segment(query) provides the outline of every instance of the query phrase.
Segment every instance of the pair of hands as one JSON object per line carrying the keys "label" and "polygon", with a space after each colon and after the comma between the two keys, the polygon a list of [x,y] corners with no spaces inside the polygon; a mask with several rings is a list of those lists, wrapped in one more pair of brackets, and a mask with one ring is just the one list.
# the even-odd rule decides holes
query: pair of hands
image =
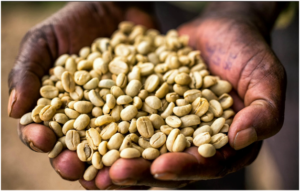
{"label": "pair of hands", "polygon": [[[271,49],[259,29],[245,20],[227,17],[208,16],[183,25],[179,29],[179,34],[188,34],[190,38],[190,44],[193,48],[201,50],[201,54],[207,63],[212,74],[229,81],[233,86],[231,95],[234,99],[234,109],[237,113],[230,128],[228,135],[230,144],[217,151],[216,155],[210,158],[204,158],[199,155],[196,147],[192,147],[181,153],[166,153],[152,162],[142,159],[119,159],[112,166],[101,169],[94,180],[85,182],[82,178],[86,165],[78,159],[76,152],[65,150],[55,158],[50,160],[53,167],[62,178],[69,180],[79,180],[83,187],[90,189],[113,189],[129,187],[132,189],[152,187],[181,187],[191,182],[201,180],[219,178],[243,168],[254,161],[260,149],[262,140],[274,135],[279,131],[283,123],[284,104],[286,83],[284,68]],[[156,26],[155,18],[141,7],[135,7],[106,2],[96,3],[98,2],[81,3],[70,3],[51,17],[29,31],[23,39],[15,66],[11,72],[9,78],[10,96],[8,106],[9,117],[19,118],[33,108],[39,96],[40,80],[42,76],[46,74],[58,56],[64,53],[76,54],[81,47],[90,45],[95,38],[102,36],[110,36],[117,27],[118,23],[123,20],[128,20],[152,28]],[[19,125],[18,132],[23,143],[33,150],[39,152],[48,152],[52,150],[57,138],[52,130],[40,124],[31,124],[26,126]]]}

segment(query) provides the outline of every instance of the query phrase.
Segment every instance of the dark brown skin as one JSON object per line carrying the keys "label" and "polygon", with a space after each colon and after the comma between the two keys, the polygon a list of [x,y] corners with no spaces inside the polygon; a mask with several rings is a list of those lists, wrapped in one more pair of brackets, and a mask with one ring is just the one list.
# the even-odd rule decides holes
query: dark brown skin
{"label": "dark brown skin", "polygon": [[[270,31],[279,12],[278,3],[266,2],[252,2],[248,3],[240,2],[219,2],[210,4],[200,18],[179,28],[179,34],[190,34],[190,45],[200,50],[213,75],[217,75],[231,83],[234,89],[231,93],[234,99],[234,109],[238,112],[234,119],[228,134],[230,144],[217,151],[216,155],[210,158],[204,158],[199,155],[196,147],[192,147],[181,153],[168,153],[162,155],[152,162],[142,159],[119,159],[110,167],[106,167],[99,171],[95,179],[91,181],[82,180],[84,165],[77,157],[75,152],[65,150],[57,157],[51,160],[52,165],[62,178],[69,180],[78,180],[87,189],[145,189],[150,186],[174,188],[183,186],[193,181],[218,178],[237,171],[252,163],[258,155],[261,146],[262,140],[275,135],[280,129],[283,123],[286,80],[284,68],[268,44]],[[143,7],[124,6],[120,7],[114,3],[102,3],[70,3],[64,8],[44,22],[33,29],[24,37],[16,64],[10,75],[9,84],[11,92],[8,108],[8,112],[11,117],[18,118],[33,108],[39,96],[40,78],[45,75],[58,55],[65,53],[77,53],[81,47],[88,45],[98,36],[110,36],[121,20],[129,20],[152,28],[156,26],[154,18],[151,13],[143,11]],[[20,126],[18,130],[21,140],[27,145],[31,145],[31,149],[41,152],[49,152],[53,147],[56,140],[55,134],[43,125],[32,124],[25,127]],[[44,141],[45,136],[50,140]]]}

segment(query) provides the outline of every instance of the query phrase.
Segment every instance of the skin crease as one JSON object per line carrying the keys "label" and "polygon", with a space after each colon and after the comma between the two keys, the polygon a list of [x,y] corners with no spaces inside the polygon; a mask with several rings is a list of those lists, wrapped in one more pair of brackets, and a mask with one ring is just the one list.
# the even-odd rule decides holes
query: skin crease
{"label": "skin crease", "polygon": [[[75,152],[65,150],[55,158],[50,160],[53,167],[62,178],[69,180],[78,180],[87,189],[117,189],[127,187],[131,185],[138,186],[181,187],[192,181],[215,178],[219,178],[245,167],[254,161],[261,147],[262,140],[276,134],[281,128],[283,121],[284,104],[286,81],[284,69],[266,41],[265,36],[257,27],[250,24],[248,20],[210,16],[205,16],[179,28],[179,34],[190,34],[190,45],[194,48],[200,50],[203,57],[213,75],[218,75],[223,79],[228,80],[233,86],[234,90],[230,93],[234,99],[234,109],[239,112],[234,118],[228,135],[230,144],[218,150],[215,156],[205,159],[198,154],[197,147],[192,147],[181,153],[165,153],[152,162],[142,159],[119,159],[110,167],[106,167],[98,172],[94,181],[84,181],[82,177],[84,172],[85,164],[79,160]],[[25,113],[31,110],[39,97],[40,79],[48,70],[58,55],[65,53],[77,53],[81,47],[89,45],[97,36],[109,36],[117,28],[117,24],[125,18],[139,24],[152,28],[156,25],[151,15],[137,8],[129,8],[126,12],[115,4],[106,2],[100,6],[95,3],[71,3],[60,11],[28,32],[21,43],[20,52],[9,78],[9,85],[11,94],[8,108],[8,112],[11,117],[19,118]],[[31,124],[25,127],[21,125],[18,130],[20,138],[26,145],[30,145],[33,150],[41,152],[49,152],[55,144],[56,140],[55,133],[42,125]],[[255,129],[258,141],[243,149],[233,150],[236,133],[247,128]],[[100,26],[95,28],[95,23],[104,23]],[[154,174],[162,174],[162,176],[154,178]],[[136,190],[140,187],[128,187]],[[88,28],[89,35],[85,35]],[[80,6],[80,12],[76,11]],[[79,13],[73,15],[73,11]],[[167,178],[173,181],[166,181]]]}

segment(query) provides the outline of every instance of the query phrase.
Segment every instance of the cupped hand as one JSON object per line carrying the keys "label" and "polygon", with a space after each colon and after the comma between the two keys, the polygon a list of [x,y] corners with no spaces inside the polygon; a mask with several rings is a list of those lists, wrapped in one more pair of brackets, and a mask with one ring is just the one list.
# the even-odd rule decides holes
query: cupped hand
{"label": "cupped hand", "polygon": [[[132,21],[133,23],[143,25],[149,28],[156,28],[156,24],[151,12],[146,12],[145,7],[149,8],[147,3],[136,3],[88,2],[73,2],[66,5],[66,6],[46,20],[29,30],[22,40],[19,51],[19,54],[15,62],[15,66],[10,73],[8,81],[10,93],[8,105],[8,116],[15,118],[19,118],[26,113],[32,110],[40,96],[39,90],[41,86],[41,80],[42,76],[46,75],[59,55],[64,54],[78,54],[81,47],[88,46],[98,37],[110,37],[117,28],[119,23],[124,20]],[[41,124],[30,124],[26,126],[18,125],[18,133],[21,141],[34,151],[47,153],[52,150],[57,140],[55,133],[47,127]],[[62,178],[69,180],[77,180],[81,178],[85,169],[85,164],[78,159],[76,152],[68,151],[63,151],[52,163],[54,168]]]}
{"label": "cupped hand", "polygon": [[122,188],[121,185],[136,185],[166,187],[180,187],[194,181],[201,180],[220,178],[226,175],[237,171],[252,163],[258,155],[263,140],[274,135],[279,131],[283,124],[286,78],[284,69],[280,62],[273,52],[258,28],[248,22],[241,20],[225,18],[212,18],[208,19],[198,19],[179,28],[180,34],[186,34],[190,36],[190,44],[196,49],[200,50],[203,57],[213,75],[217,75],[224,79],[229,81],[233,86],[233,90],[231,94],[234,99],[234,109],[237,113],[233,120],[228,134],[229,140],[229,144],[217,151],[216,155],[210,158],[204,158],[198,154],[196,147],[192,147],[181,153],[167,153],[160,156],[151,163],[142,159],[120,159],[110,167],[109,176],[99,173],[94,181],[90,182],[80,181],[88,188],[93,188],[92,185],[102,189],[109,185],[114,186],[111,188]]}
{"label": "cupped hand", "polygon": [[[285,83],[285,74],[282,66],[258,30],[250,25],[232,20],[210,19],[192,22],[180,28],[180,34],[189,34],[191,44],[194,48],[199,49],[213,75],[217,75],[232,83],[234,90],[232,94],[235,102],[234,109],[238,112],[233,121],[228,135],[230,144],[217,151],[216,155],[210,158],[204,158],[199,155],[196,147],[192,147],[181,153],[168,153],[162,155],[152,162],[142,159],[119,159],[112,166],[101,169],[93,181],[84,181],[82,177],[85,166],[78,158],[75,152],[65,151],[51,161],[52,167],[66,180],[79,180],[86,189],[105,189],[130,188],[137,189],[152,186],[176,188],[184,186],[192,181],[219,178],[242,168],[254,161],[260,149],[262,140],[271,136],[279,131],[283,122]],[[9,112],[12,117],[19,117],[26,112],[33,106],[38,97],[38,92],[40,85],[39,79],[46,73],[57,56],[63,53],[76,53],[81,47],[89,44],[98,36],[108,36],[109,34],[100,29],[95,31],[95,37],[89,36],[80,43],[80,40],[76,41],[70,40],[70,35],[57,35],[63,31],[71,32],[71,28],[65,29],[53,30],[51,25],[50,35],[41,35],[36,38],[29,33],[23,42],[16,66],[11,76],[10,86],[12,91],[9,104]],[[44,126],[32,124],[24,127],[20,126],[19,130],[21,139],[35,151],[48,152],[53,148],[56,140],[54,133]],[[78,28],[76,35],[87,33]],[[30,87],[23,88],[23,84],[30,84]],[[47,39],[52,39],[51,43],[47,43]],[[47,25],[42,25],[45,31]],[[51,47],[59,50],[52,51]],[[112,27],[111,32],[116,29]]]}

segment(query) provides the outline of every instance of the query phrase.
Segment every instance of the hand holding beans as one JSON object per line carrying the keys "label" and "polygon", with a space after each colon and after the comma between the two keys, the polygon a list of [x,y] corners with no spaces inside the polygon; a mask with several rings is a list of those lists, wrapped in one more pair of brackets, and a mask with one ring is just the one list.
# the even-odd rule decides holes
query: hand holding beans
{"label": "hand holding beans", "polygon": [[[148,163],[139,159],[131,159],[134,161],[125,161],[122,159],[117,160],[114,165],[109,168],[104,167],[103,169],[99,171],[94,181],[88,182],[82,180],[80,181],[86,188],[96,188],[96,186],[103,189],[112,184],[112,182],[103,182],[100,177],[109,177],[107,180],[113,180],[115,185],[116,185],[118,181],[128,178],[137,180],[137,182],[131,181],[131,185],[146,185],[151,186],[151,185],[171,187],[176,187],[186,182],[180,180],[181,176],[185,180],[189,180],[191,179],[198,180],[205,177],[206,179],[218,177],[234,171],[250,163],[255,158],[260,144],[255,143],[250,146],[239,151],[234,152],[229,149],[228,145],[224,147],[219,151],[217,150],[216,154],[209,160],[203,160],[198,153],[197,148],[196,151],[193,147],[186,149],[185,153],[168,153],[161,156],[156,159],[151,166],[151,172],[155,177],[156,179],[165,180],[178,180],[173,182],[163,181],[158,181],[152,178],[147,177],[147,181],[143,179],[150,170],[150,163]],[[133,67],[132,70],[134,75],[128,75],[129,82],[133,79],[139,80],[144,83],[144,76],[149,74],[149,72],[154,70],[157,73],[166,73],[170,69],[176,71],[173,75],[184,72],[185,73],[190,73],[187,66],[195,64],[195,57],[197,53],[193,51],[185,56],[181,56],[178,60],[174,54],[167,59],[168,51],[163,50],[165,48],[158,48],[155,54],[162,54],[158,57],[152,53],[147,56],[150,62],[158,65],[153,69],[153,67],[147,63],[146,56],[137,55],[136,59],[140,62],[147,64],[142,67]],[[164,86],[165,88],[167,84],[168,89],[163,88],[161,92],[163,96],[171,92],[175,91],[175,101],[170,103],[166,100],[162,100],[162,108],[156,110],[147,104],[138,109],[137,119],[141,116],[159,114],[163,111],[161,115],[163,119],[173,115],[173,108],[180,105],[183,106],[188,104],[192,104],[192,102],[187,102],[182,99],[187,88],[187,85],[174,85],[176,79],[171,76],[171,77]],[[30,124],[22,128],[20,132],[23,132],[22,138],[24,142],[31,141],[27,144],[34,150],[49,151],[53,148],[55,137],[51,134],[54,132],[46,130],[43,125],[35,124]],[[71,152],[65,150],[52,160],[54,168],[59,171],[61,176],[73,180],[77,179],[83,175],[83,167],[75,153],[75,155]],[[31,101],[37,99],[33,96],[29,97],[23,92],[31,92],[29,93],[37,92],[33,87],[39,88],[39,85],[35,83],[25,89],[20,89],[23,80],[17,80],[17,74],[14,78],[14,84],[10,87],[15,87],[15,89],[11,95],[12,101],[14,108],[20,108],[20,103],[25,103],[25,105],[30,105]],[[114,85],[110,80],[100,85],[106,88],[100,90],[99,94],[104,103],[107,95],[105,94],[109,94],[107,87],[111,87],[110,91],[111,94],[117,98],[118,96],[127,94],[125,89],[118,87],[118,84]],[[66,93],[65,96],[61,98],[62,102],[62,107],[70,107],[64,110],[67,111],[72,111],[72,116],[74,120],[81,114],[74,109],[74,104]],[[208,103],[213,99],[218,99],[217,95],[209,89],[215,85],[207,84],[208,89],[201,90],[201,97],[206,99]],[[226,108],[221,117],[224,117],[226,122],[221,131],[225,132],[228,131],[228,123],[232,123],[236,126],[240,123],[236,120],[228,119],[233,116],[230,110],[227,113]],[[210,121],[214,118],[213,108],[208,108],[208,111],[200,117],[200,124],[211,126]],[[214,74],[218,74],[224,79],[229,79],[225,76],[229,73],[227,71],[217,72],[213,67],[211,68],[213,62],[206,58],[214,58],[215,56],[211,57],[206,53],[201,46],[202,55],[204,56],[205,60],[209,60],[208,63]],[[123,109],[128,107],[128,105],[117,106],[111,110],[111,116],[112,116],[120,121],[120,113]],[[114,79],[118,76],[108,74],[98,75],[100,74],[92,70],[90,74],[92,78],[105,79]],[[154,96],[153,89],[149,88],[149,90],[142,89],[138,95],[141,95],[140,99],[144,102],[147,96]],[[199,71],[202,76],[209,76],[210,74],[207,70],[203,70],[204,65],[198,65],[190,70],[190,72]],[[190,82],[197,85],[192,85],[188,88],[198,88],[196,87],[205,81],[199,82],[199,76],[195,75]],[[63,91],[63,87],[59,81],[57,76],[50,76],[51,80],[57,81],[55,85],[58,89]],[[98,107],[103,107],[97,117],[108,114],[110,108],[103,105]],[[11,115],[16,117],[19,110],[23,115],[27,110],[25,108],[11,110]],[[102,55],[105,64],[109,63],[113,59],[107,53]],[[84,93],[82,99],[89,100],[88,94],[89,90],[84,88],[89,88],[86,86],[82,88]],[[178,43],[174,42],[174,37],[167,41],[168,46],[173,46],[177,47]],[[135,39],[141,29],[137,29],[130,37],[129,39]],[[194,40],[192,41],[202,44],[208,39],[212,42],[216,38],[212,37],[202,41]],[[26,76],[26,81],[36,79],[33,75],[18,75],[21,76]],[[102,130],[94,125],[95,120],[90,116],[92,123],[90,123],[91,128]],[[133,123],[130,122],[130,126],[129,131],[136,132],[136,128]],[[104,45],[107,41],[101,43],[100,52],[104,51],[108,52]],[[72,123],[68,123],[63,129],[65,132],[69,131]],[[138,149],[142,153],[141,147],[135,144],[138,142],[132,142],[132,147]],[[221,164],[228,164],[232,164],[231,168],[227,167],[222,172],[224,173],[218,173],[225,167]],[[39,139],[30,135],[35,131],[40,133]],[[37,66],[32,71],[38,71],[38,78],[43,78]],[[34,115],[37,121],[39,121],[39,115],[37,115],[39,108],[37,108]],[[201,173],[197,173],[193,170],[201,165]],[[236,112],[236,106],[238,98],[234,95],[233,99],[235,100],[234,107]],[[166,146],[162,146],[159,152],[161,153],[165,153]],[[231,157],[224,159],[221,157],[220,153],[225,154]],[[72,65],[73,61],[65,63],[65,68],[71,68],[67,63]],[[182,54],[191,50],[186,49],[178,51]],[[162,175],[166,172],[174,174],[178,176]],[[235,90],[240,88],[235,87],[236,81],[231,81]],[[180,62],[183,66],[179,68],[177,73],[176,68]],[[231,146],[235,145],[231,143],[234,137],[228,138]],[[133,58],[131,55],[130,58],[129,63],[134,63]],[[187,165],[195,168],[187,168],[183,169],[182,167]],[[77,47],[77,51],[72,50],[71,53],[78,53],[79,49]],[[74,94],[70,92],[69,96],[74,100],[75,96],[70,96]],[[64,144],[64,137],[58,139]],[[82,95],[80,91],[76,91],[76,95]],[[66,160],[69,161],[67,165],[62,166]],[[51,85],[52,83],[48,81],[43,84]],[[192,137],[186,137],[189,143]],[[43,142],[43,138],[52,141]],[[245,76],[241,76],[241,80],[236,80],[239,81],[245,79]],[[116,45],[117,39],[111,42]],[[215,34],[211,31],[219,31],[217,30],[211,30],[210,34]],[[151,87],[157,87],[156,82]],[[86,46],[88,44],[83,44],[78,47]],[[167,128],[171,128],[170,132],[174,129],[170,126]],[[234,131],[231,127],[229,133]],[[42,60],[46,61],[50,59],[45,58]],[[223,21],[221,25],[227,25]],[[84,54],[79,54],[85,58],[86,58]],[[60,108],[57,112],[63,112]],[[191,157],[195,157],[198,161],[196,161]],[[74,172],[71,176],[68,172]],[[63,50],[60,54],[67,52]],[[93,54],[87,57],[92,58]],[[62,119],[61,123],[66,123]],[[48,125],[47,120],[44,125]],[[202,165],[204,161],[207,165]],[[138,175],[138,171],[143,174]],[[209,30],[200,30],[204,32]],[[194,34],[189,36],[193,38]],[[235,39],[233,38],[224,38],[227,39]],[[144,45],[140,47],[148,47]],[[37,52],[44,49],[34,51]],[[42,56],[46,54],[38,54]],[[180,96],[176,99],[176,95]],[[240,98],[244,98],[243,94]],[[194,123],[198,123],[197,119]],[[118,132],[118,124],[116,128]],[[209,79],[205,82],[210,82]],[[149,143],[149,140],[144,140]],[[164,62],[166,64],[159,64]],[[82,68],[72,67],[78,69]],[[132,121],[137,120],[133,118]],[[108,169],[110,173],[108,176]],[[157,76],[161,79],[160,75]],[[162,39],[160,36],[158,39]],[[238,71],[236,74],[240,74]],[[229,75],[233,77],[235,75]],[[251,79],[255,79],[253,76]],[[23,100],[29,100],[27,101],[21,101]],[[99,108],[95,109],[99,111]],[[166,124],[162,124],[163,127]],[[240,55],[243,56],[242,52]],[[194,31],[199,31],[198,29]]]}
{"label": "hand holding beans", "polygon": [[[201,87],[206,89],[218,83],[217,77],[208,75],[202,76],[199,71],[207,69],[196,51],[188,50],[179,55],[180,50],[188,49],[184,41],[180,42],[184,37],[179,37],[175,30],[169,31],[166,36],[160,35],[159,39],[156,38],[160,33],[151,36],[147,35],[148,31],[143,28],[142,36],[133,39],[133,45],[120,42],[113,47],[112,43],[118,34],[126,38],[126,34],[121,30],[121,26],[125,27],[129,35],[139,27],[128,22],[124,22],[119,24],[119,29],[111,39],[105,38],[96,39],[92,45],[81,49],[78,56],[64,54],[57,59],[55,68],[50,69],[50,76],[44,76],[42,82],[48,81],[41,89],[41,97],[37,106],[31,113],[32,119],[28,119],[29,114],[25,114],[21,119],[22,125],[27,125],[33,121],[37,122],[41,121],[55,130],[57,137],[66,136],[63,143],[59,140],[48,156],[54,159],[62,150],[64,143],[67,149],[77,151],[78,158],[84,162],[92,161],[94,153],[96,162],[91,164],[98,170],[106,166],[111,166],[119,158],[136,158],[141,156],[146,159],[153,160],[161,154],[160,150],[165,146],[167,150],[164,152],[181,152],[192,145],[186,138],[187,129],[191,128],[192,132],[202,127],[200,117],[210,111],[214,116],[205,122],[211,124],[208,131],[197,135],[192,142],[195,146],[199,147],[199,153],[204,157],[212,157],[216,152],[210,150],[222,147],[228,143],[227,135],[223,134],[211,141],[211,136],[219,133],[225,124],[225,118],[219,118],[223,113],[223,108],[230,108],[233,103],[231,96],[227,94],[232,89],[230,84],[223,83],[227,91],[223,91],[222,86],[217,89],[224,92],[220,97],[223,107],[214,92],[210,92],[216,99],[207,100],[201,97]],[[189,73],[190,68],[180,69],[185,63],[178,62],[171,67],[173,72],[168,74],[168,69],[163,73],[154,73],[154,68],[161,63],[154,65],[144,55],[153,53],[162,46],[169,51],[166,55],[166,61],[177,59],[183,56],[192,55],[189,62],[194,63],[188,65],[194,73]],[[129,134],[129,122],[135,118],[137,131],[133,133],[144,138],[137,144],[146,150],[141,152],[132,146],[131,140],[123,138]],[[100,50],[104,40],[110,48],[109,54],[112,58],[111,62],[101,63],[101,67],[108,68],[108,70],[98,70],[99,59],[108,52]],[[170,110],[163,108],[162,100],[175,104],[177,99],[183,99],[187,102],[174,107]],[[95,170],[88,168],[83,177],[88,181],[96,177]],[[134,66],[140,68],[140,73],[136,74],[137,79],[128,80],[129,74]],[[111,93],[114,85],[125,90],[121,95],[115,96]],[[56,114],[64,115],[67,119],[63,123],[52,121]],[[153,43],[160,40],[168,41],[171,37],[174,42],[177,41],[177,45],[158,42],[159,46]],[[96,108],[104,112],[94,119],[92,112]],[[160,129],[166,123],[172,130],[166,134]],[[110,112],[119,105],[124,107],[117,112],[118,118]],[[67,59],[72,59],[74,68],[67,67]],[[128,59],[134,55],[138,62],[128,63]],[[101,142],[107,142],[106,148],[102,148],[97,152]],[[148,96],[140,96],[143,85]],[[107,89],[103,100],[100,95],[100,91]],[[56,86],[60,81],[64,89],[60,90]],[[93,57],[97,52],[94,62],[85,59]],[[90,76],[92,70],[100,76]],[[180,133],[179,127],[185,129],[185,134]],[[72,117],[69,110],[79,114]],[[191,76],[200,78],[192,82]],[[88,92],[87,97],[83,95],[83,90]],[[204,144],[218,145],[200,147]],[[108,74],[111,78],[102,78]],[[164,114],[165,119],[158,114]],[[84,136],[79,136],[82,130]],[[163,54],[156,54],[159,58]],[[190,87],[197,87],[197,89],[190,89]],[[145,112],[142,116],[138,112]],[[120,155],[121,144],[123,150]],[[47,99],[47,104],[42,102]],[[207,70],[204,74],[210,74]],[[167,92],[161,88],[167,88]],[[222,133],[228,133],[228,129]],[[142,43],[148,42],[147,46]],[[127,145],[125,150],[125,146],[125,140]]]}

